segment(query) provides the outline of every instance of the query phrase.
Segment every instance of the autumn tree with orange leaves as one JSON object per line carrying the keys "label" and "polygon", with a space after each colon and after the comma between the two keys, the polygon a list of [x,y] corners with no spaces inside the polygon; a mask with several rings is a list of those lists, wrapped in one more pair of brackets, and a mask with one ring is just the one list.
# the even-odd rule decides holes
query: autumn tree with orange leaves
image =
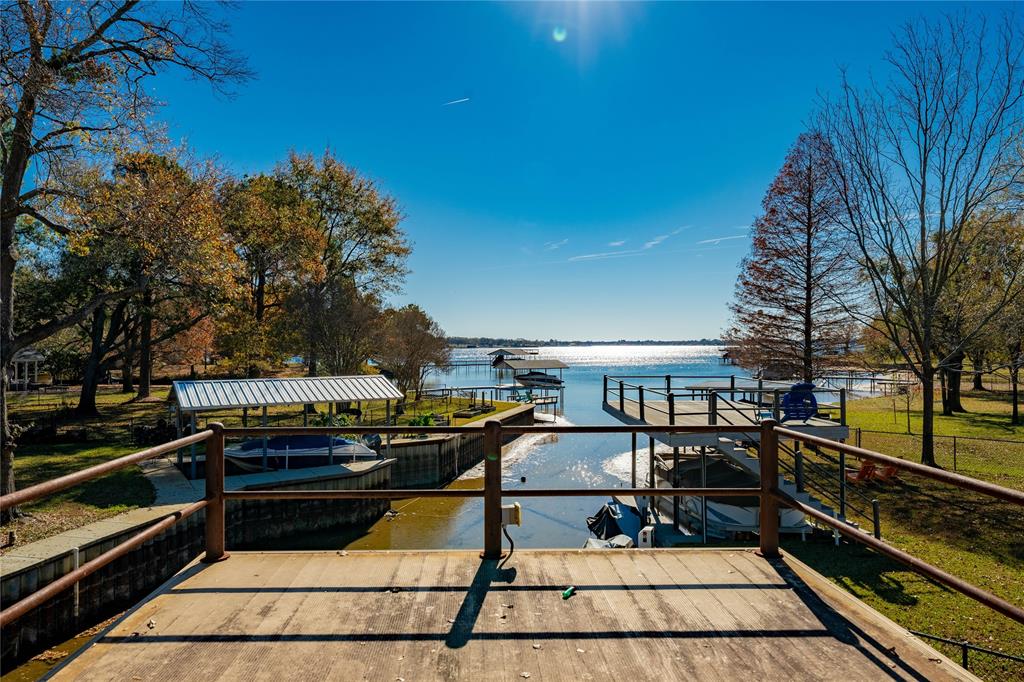
{"label": "autumn tree with orange leaves", "polygon": [[733,318],[725,337],[740,365],[773,376],[811,381],[824,370],[837,351],[849,346],[852,333],[851,320],[836,296],[851,275],[851,263],[831,217],[838,209],[839,198],[829,178],[827,142],[817,134],[807,133],[800,135],[762,201],[763,213],[754,221],[751,253],[741,263],[734,302],[730,306]]}

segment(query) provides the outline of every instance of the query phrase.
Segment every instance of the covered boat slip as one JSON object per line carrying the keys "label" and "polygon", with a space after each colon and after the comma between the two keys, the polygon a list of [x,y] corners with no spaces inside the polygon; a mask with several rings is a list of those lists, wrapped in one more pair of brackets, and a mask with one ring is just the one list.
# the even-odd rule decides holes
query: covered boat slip
{"label": "covered boat slip", "polygon": [[[234,553],[225,562],[191,565],[93,640],[92,644],[53,673],[57,680],[363,679],[382,680],[640,680],[835,679],[970,680],[978,679],[791,557],[769,561],[748,550],[519,550],[502,567],[469,551],[282,553]],[[567,585],[578,588],[572,598],[561,598]]]}
{"label": "covered boat slip", "polygon": [[[174,381],[166,401],[173,405],[178,438],[183,435],[183,417],[187,416],[192,434],[198,431],[197,415],[202,412],[241,410],[243,425],[247,425],[249,408],[261,409],[260,424],[268,426],[268,407],[303,406],[303,424],[308,418],[307,405],[327,404],[329,417],[333,417],[336,403],[360,404],[365,401],[384,401],[386,411],[386,423],[391,424],[391,402],[406,397],[385,375],[371,375]],[[267,437],[259,443],[259,469],[264,470],[271,468],[271,459],[286,460],[293,456],[324,459],[331,464],[334,460],[335,440],[326,438],[320,445],[307,443],[297,447],[282,443],[280,448],[272,448]],[[193,444],[189,451],[189,478],[199,478],[199,463],[204,460]],[[252,457],[252,443],[248,443],[232,449],[226,454],[237,462]],[[366,456],[365,447],[360,452],[343,445],[338,456],[354,461],[358,455]],[[178,468],[185,470],[183,452],[179,450],[177,456]],[[390,453],[390,434],[385,448]]]}
{"label": "covered boat slip", "polygon": [[[735,426],[737,430],[718,433],[681,433],[671,434],[651,431],[650,435],[659,441],[673,447],[718,446],[722,440],[756,442],[759,438],[760,421],[769,418],[780,420],[784,426],[795,431],[834,440],[846,440],[849,436],[849,429],[845,422],[845,390],[815,389],[813,395],[838,396],[838,404],[818,403],[814,416],[787,420],[783,407],[787,390],[774,385],[758,388],[758,381],[736,377],[615,377],[605,376],[602,407],[609,414],[621,422],[629,425],[674,426]],[[650,380],[647,386],[636,382]],[[774,382],[760,382],[763,386]]]}

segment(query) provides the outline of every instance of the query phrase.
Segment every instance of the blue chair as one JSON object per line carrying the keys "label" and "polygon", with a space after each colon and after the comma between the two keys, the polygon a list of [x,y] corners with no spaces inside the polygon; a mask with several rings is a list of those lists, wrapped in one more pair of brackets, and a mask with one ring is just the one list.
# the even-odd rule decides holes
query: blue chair
{"label": "blue chair", "polygon": [[812,383],[801,382],[793,385],[790,391],[782,397],[781,406],[782,415],[781,422],[793,420],[805,421],[817,415],[818,407],[813,391],[814,387]]}

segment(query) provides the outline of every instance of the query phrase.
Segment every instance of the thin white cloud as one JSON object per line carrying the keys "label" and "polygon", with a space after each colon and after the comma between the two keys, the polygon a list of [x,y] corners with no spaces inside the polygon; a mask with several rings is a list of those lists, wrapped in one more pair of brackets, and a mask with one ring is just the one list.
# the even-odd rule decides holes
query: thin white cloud
{"label": "thin white cloud", "polygon": [[723,241],[729,240],[742,239],[748,239],[747,235],[736,235],[732,236],[727,236],[712,238],[707,239],[696,242],[698,244],[717,244]]}
{"label": "thin white cloud", "polygon": [[631,250],[624,250],[616,251],[585,254],[569,257],[568,262],[590,261],[638,255],[644,252],[642,249],[635,249]]}
{"label": "thin white cloud", "polygon": [[470,97],[466,97],[457,99],[446,102],[440,106],[449,106],[457,104],[465,103],[470,101]]}
{"label": "thin white cloud", "polygon": [[659,235],[645,243],[643,249],[650,249],[660,244],[664,241],[671,235],[665,234],[663,235]]}
{"label": "thin white cloud", "polygon": [[557,241],[550,241],[545,243],[544,246],[545,250],[550,251],[555,250],[567,244],[569,240],[567,238]]}
{"label": "thin white cloud", "polygon": [[619,247],[623,246],[626,242],[626,240],[616,240],[618,241],[613,241],[606,244],[610,247]]}

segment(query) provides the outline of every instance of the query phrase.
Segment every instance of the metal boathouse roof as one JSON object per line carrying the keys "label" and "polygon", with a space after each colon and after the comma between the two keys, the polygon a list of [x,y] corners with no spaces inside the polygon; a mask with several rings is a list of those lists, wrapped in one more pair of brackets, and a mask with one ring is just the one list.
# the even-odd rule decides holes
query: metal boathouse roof
{"label": "metal boathouse roof", "polygon": [[562,361],[555,359],[504,359],[503,365],[514,370],[532,370],[555,369],[564,369],[570,367]]}
{"label": "metal boathouse roof", "polygon": [[382,375],[360,375],[323,377],[208,380],[195,380],[175,381],[168,398],[170,402],[177,402],[181,410],[186,412],[228,408],[275,406],[325,402],[376,400],[394,400],[404,398],[403,394],[392,382]]}

